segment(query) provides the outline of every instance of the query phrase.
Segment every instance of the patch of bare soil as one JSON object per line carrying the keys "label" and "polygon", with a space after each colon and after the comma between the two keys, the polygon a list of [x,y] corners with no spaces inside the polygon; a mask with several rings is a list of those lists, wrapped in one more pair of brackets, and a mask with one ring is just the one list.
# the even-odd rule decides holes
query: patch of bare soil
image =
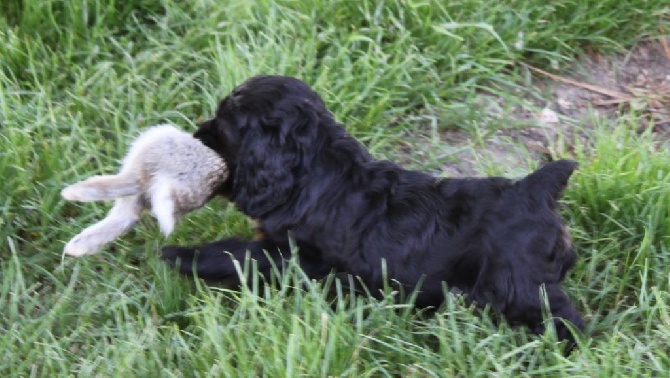
{"label": "patch of bare soil", "polygon": [[[500,173],[512,174],[527,171],[528,161],[538,161],[571,156],[570,143],[556,143],[561,140],[571,141],[575,138],[586,138],[584,130],[592,126],[593,117],[615,118],[630,111],[647,118],[658,138],[665,141],[670,140],[670,37],[661,40],[642,43],[625,53],[608,56],[596,53],[587,54],[570,69],[561,75],[553,74],[529,65],[523,65],[532,75],[534,88],[543,94],[541,101],[536,98],[528,101],[535,106],[527,107],[518,106],[505,117],[530,123],[532,126],[513,129],[500,129],[477,145],[473,145],[471,139],[462,131],[446,131],[441,135],[442,141],[457,149],[453,161],[441,167],[441,175],[455,177],[482,174],[480,161],[489,161],[502,167]],[[482,94],[488,101],[497,101],[493,96]]]}

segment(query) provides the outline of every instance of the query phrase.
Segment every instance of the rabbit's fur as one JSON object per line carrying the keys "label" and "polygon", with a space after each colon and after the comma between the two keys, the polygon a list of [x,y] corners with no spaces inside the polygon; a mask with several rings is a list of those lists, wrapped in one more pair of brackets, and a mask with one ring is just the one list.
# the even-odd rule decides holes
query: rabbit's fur
{"label": "rabbit's fur", "polygon": [[67,187],[60,193],[68,200],[84,202],[108,200],[115,200],[114,206],[103,220],[87,228],[66,244],[64,253],[75,256],[97,253],[103,246],[121,235],[135,225],[139,221],[142,211],[149,208],[157,219],[163,234],[168,235],[172,232],[177,221],[183,214],[201,207],[211,198],[228,177],[228,168],[220,156],[191,135],[171,125],[164,124],[152,127],[143,132],[133,143],[125,158],[118,174],[112,175],[95,176]]}

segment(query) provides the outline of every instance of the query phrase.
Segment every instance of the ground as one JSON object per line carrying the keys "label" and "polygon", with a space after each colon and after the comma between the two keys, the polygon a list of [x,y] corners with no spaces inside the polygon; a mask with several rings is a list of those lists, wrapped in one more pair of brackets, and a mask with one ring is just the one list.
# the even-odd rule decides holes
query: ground
{"label": "ground", "polygon": [[507,167],[511,174],[527,171],[529,162],[558,157],[570,157],[570,147],[575,137],[583,143],[588,141],[590,132],[597,123],[596,118],[603,117],[613,119],[631,111],[644,114],[654,123],[653,130],[661,143],[670,139],[670,52],[669,39],[641,43],[624,53],[614,54],[588,53],[579,60],[562,76],[554,75],[527,65],[520,66],[528,76],[528,93],[525,97],[527,103],[513,106],[509,112],[503,112],[505,98],[485,93],[480,94],[482,103],[495,103],[486,107],[489,111],[501,113],[493,118],[524,126],[497,129],[479,142],[473,142],[471,133],[463,130],[446,130],[440,133],[439,138],[451,147],[453,159],[440,167],[440,174],[444,176],[459,177],[477,174],[488,169],[481,166],[482,162],[488,162]]}

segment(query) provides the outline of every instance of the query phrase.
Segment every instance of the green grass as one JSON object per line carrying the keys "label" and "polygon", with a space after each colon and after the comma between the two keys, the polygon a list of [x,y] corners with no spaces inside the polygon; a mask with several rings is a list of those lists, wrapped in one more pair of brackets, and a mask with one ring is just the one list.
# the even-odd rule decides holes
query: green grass
{"label": "green grass", "polygon": [[[218,100],[251,74],[274,73],[300,76],[320,92],[338,118],[379,157],[402,160],[409,168],[434,169],[450,158],[451,149],[438,139],[444,130],[458,128],[470,133],[476,141],[501,128],[520,126],[506,108],[493,115],[479,94],[495,94],[509,104],[522,104],[528,91],[520,60],[548,69],[568,67],[585,48],[610,52],[669,31],[670,8],[665,0],[465,1],[401,0],[376,1],[116,0],[5,0],[0,9],[0,263],[0,376],[353,376],[663,376],[670,368],[670,160],[667,145],[638,130],[648,127],[643,117],[631,113],[619,120],[592,121],[589,142],[574,149],[581,166],[565,195],[565,212],[581,259],[565,284],[587,321],[588,336],[568,359],[550,334],[541,339],[464,305],[459,297],[450,297],[438,311],[417,311],[393,301],[351,297],[338,280],[308,282],[298,270],[286,277],[280,289],[243,288],[240,292],[210,287],[178,277],[157,259],[154,252],[166,243],[194,244],[232,235],[250,235],[249,221],[221,199],[186,217],[169,240],[163,240],[154,221],[149,218],[100,255],[79,259],[62,257],[63,243],[107,212],[108,204],[73,204],[58,195],[63,186],[89,175],[114,171],[128,144],[140,129],[166,120],[192,130],[197,119],[212,115]],[[402,149],[404,142],[417,137],[430,141],[424,155]],[[524,49],[513,47],[523,32]]]}

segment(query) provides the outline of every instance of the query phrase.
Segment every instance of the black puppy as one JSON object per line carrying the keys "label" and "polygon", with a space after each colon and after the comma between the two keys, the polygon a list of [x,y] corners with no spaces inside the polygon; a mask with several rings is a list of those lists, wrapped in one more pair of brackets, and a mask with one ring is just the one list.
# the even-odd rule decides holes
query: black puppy
{"label": "black puppy", "polygon": [[299,79],[281,76],[257,76],[243,83],[221,102],[215,118],[202,123],[195,135],[224,158],[230,169],[230,179],[219,193],[230,198],[242,212],[259,222],[261,236],[256,240],[227,239],[197,247],[167,247],[162,250],[162,258],[174,264],[180,261],[180,272],[191,276],[194,270],[200,278],[240,283],[232,258],[242,261],[247,253],[257,261],[259,272],[266,274],[290,256],[288,236],[290,231],[299,248],[300,267],[311,277],[320,278],[332,271],[356,275],[373,294],[380,293],[385,275],[409,292],[420,282],[417,306],[437,306],[444,300],[443,283],[464,293],[468,299],[480,305],[490,304],[512,323],[525,324],[538,333],[543,333],[541,287],[545,289],[559,337],[572,340],[571,333],[559,318],[567,320],[579,329],[583,329],[583,320],[560,285],[576,258],[567,230],[557,210],[557,202],[577,163],[563,160],[550,163],[519,181],[502,178],[439,179],[424,173],[406,170],[389,161],[376,160],[338,124],[318,94]]}

